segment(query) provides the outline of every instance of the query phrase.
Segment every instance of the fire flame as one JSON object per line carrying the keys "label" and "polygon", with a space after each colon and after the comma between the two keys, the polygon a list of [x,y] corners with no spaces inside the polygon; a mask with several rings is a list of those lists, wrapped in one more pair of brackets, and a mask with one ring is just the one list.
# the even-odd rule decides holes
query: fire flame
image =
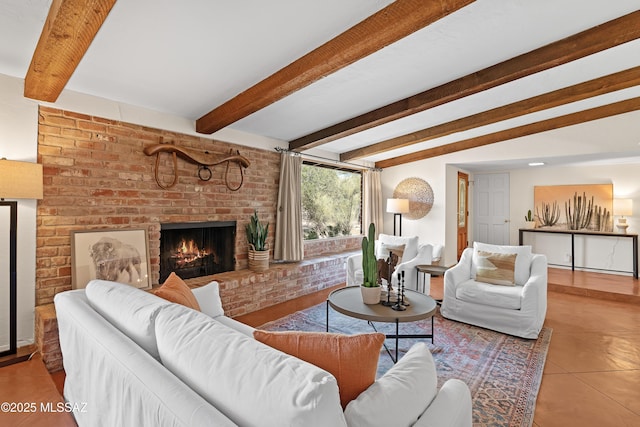
{"label": "fire flame", "polygon": [[185,239],[182,239],[177,248],[176,247],[176,251],[172,257],[173,258],[177,259],[176,264],[179,267],[183,267],[187,266],[197,260],[207,256],[211,253],[206,250],[200,250],[197,245],[193,240],[186,241]]}

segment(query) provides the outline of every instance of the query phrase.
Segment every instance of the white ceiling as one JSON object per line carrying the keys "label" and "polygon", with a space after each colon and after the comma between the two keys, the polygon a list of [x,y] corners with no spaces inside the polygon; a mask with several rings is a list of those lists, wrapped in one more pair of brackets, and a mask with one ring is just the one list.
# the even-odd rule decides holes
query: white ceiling
{"label": "white ceiling", "polygon": [[[65,88],[194,120],[388,5],[390,0],[333,0],[311,1],[287,0],[119,0],[113,9]],[[230,128],[288,141],[474,72],[640,9],[640,0],[480,0],[399,41],[235,123]],[[380,141],[640,65],[640,40],[636,40],[582,59],[320,146],[325,152],[342,153]],[[0,0],[0,74],[24,78],[50,5],[51,0]],[[561,115],[640,96],[640,86],[620,91],[398,149],[363,159],[372,162]],[[625,158],[640,154],[640,115],[629,112],[626,131],[592,143],[607,144],[612,151],[604,156]],[[593,141],[593,126],[573,125],[567,138]],[[469,168],[496,167],[485,162]],[[568,162],[572,158],[558,158],[557,162]],[[577,153],[574,160],[586,160]]]}

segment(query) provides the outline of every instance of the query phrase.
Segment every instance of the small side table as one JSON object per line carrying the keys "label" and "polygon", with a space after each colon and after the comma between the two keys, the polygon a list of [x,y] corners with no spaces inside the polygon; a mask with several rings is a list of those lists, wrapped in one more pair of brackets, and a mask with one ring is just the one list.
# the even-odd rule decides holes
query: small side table
{"label": "small side table", "polygon": [[416,282],[417,286],[420,283],[419,278],[420,274],[423,273],[422,289],[422,293],[426,292],[425,291],[426,274],[430,274],[430,276],[437,277],[445,275],[443,274],[451,267],[429,264],[425,264],[416,266],[417,274]]}

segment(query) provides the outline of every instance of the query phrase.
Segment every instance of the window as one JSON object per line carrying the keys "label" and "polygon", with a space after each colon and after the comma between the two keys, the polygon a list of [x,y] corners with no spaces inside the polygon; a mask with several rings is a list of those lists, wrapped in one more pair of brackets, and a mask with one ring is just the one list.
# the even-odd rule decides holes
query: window
{"label": "window", "polygon": [[356,170],[347,170],[319,164],[304,162],[302,168],[302,216],[304,239],[308,240],[361,234],[361,173]]}

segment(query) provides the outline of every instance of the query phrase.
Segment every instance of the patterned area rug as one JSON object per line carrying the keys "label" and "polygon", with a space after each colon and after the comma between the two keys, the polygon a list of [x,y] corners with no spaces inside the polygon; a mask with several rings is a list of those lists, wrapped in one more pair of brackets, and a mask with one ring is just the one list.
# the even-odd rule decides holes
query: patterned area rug
{"label": "patterned area rug", "polygon": [[[545,327],[537,340],[527,340],[445,319],[438,312],[434,318],[435,328],[434,344],[427,340],[435,361],[439,378],[439,388],[447,379],[457,378],[465,382],[470,388],[473,402],[473,426],[531,426],[538,392],[552,331]],[[320,304],[261,326],[264,330],[326,331],[326,303]],[[349,334],[374,331],[366,321],[348,317],[330,309],[330,331]],[[431,319],[417,322],[400,324],[400,334],[428,334],[431,330]],[[379,360],[378,377],[384,374],[394,363],[383,346]],[[399,348],[400,357],[418,340],[412,339],[400,339]],[[395,324],[375,323],[378,331],[389,334],[395,332]],[[395,340],[387,338],[386,343],[390,351],[394,353]]]}

